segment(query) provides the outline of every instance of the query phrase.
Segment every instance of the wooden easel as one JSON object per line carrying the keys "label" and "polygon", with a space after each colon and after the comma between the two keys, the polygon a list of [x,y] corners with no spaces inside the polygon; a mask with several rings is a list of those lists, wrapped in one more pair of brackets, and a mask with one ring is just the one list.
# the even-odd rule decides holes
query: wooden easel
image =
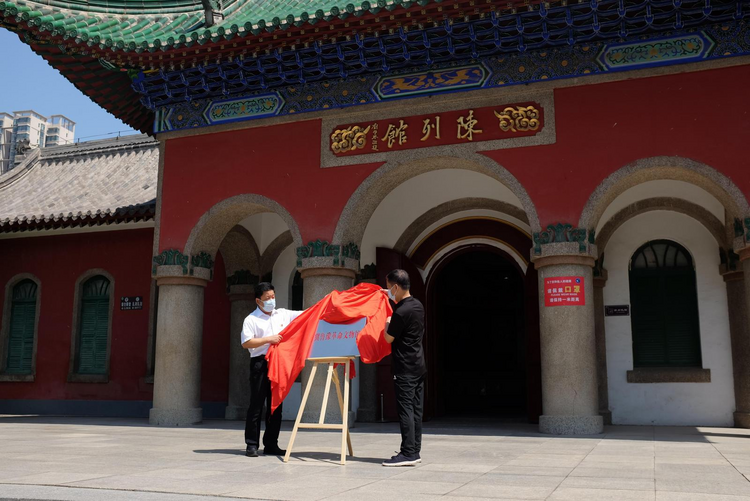
{"label": "wooden easel", "polygon": [[[348,445],[349,455],[353,456],[353,452],[348,424],[350,366],[355,357],[334,357],[330,358],[310,358],[314,363],[307,386],[303,396],[284,460],[285,464],[289,460],[297,433],[300,428],[315,429],[325,429],[342,430],[341,455],[341,464],[346,465],[346,450]],[[319,364],[328,364],[326,382],[321,411],[318,423],[303,423],[302,418]],[[331,384],[335,387],[342,416],[342,424],[328,424],[324,423]],[[335,366],[337,364],[344,364],[345,370],[343,396]]]}

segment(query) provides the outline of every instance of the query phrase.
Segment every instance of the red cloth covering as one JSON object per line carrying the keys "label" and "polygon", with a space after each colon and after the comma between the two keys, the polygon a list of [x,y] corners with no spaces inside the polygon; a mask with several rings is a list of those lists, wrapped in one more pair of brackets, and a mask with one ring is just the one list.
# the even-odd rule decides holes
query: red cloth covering
{"label": "red cloth covering", "polygon": [[282,331],[282,342],[271,346],[266,357],[268,362],[268,376],[271,382],[272,394],[272,413],[276,409],[288,394],[295,380],[302,370],[311,351],[319,320],[334,324],[343,324],[352,323],[364,317],[367,321],[366,326],[357,336],[356,341],[362,362],[367,363],[377,363],[392,352],[390,345],[384,338],[384,328],[386,319],[392,315],[392,309],[386,295],[381,292],[382,288],[374,284],[362,283],[344,292],[334,291],[299,316]]}

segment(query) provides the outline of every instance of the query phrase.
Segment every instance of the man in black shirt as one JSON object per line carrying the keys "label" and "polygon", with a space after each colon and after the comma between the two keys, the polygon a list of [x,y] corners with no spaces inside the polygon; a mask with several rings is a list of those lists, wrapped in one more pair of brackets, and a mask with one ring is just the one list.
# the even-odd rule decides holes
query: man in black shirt
{"label": "man in black shirt", "polygon": [[422,419],[424,404],[424,385],[426,370],[423,347],[424,323],[424,309],[422,303],[410,295],[410,278],[406,271],[398,269],[388,274],[386,279],[389,298],[396,303],[393,314],[386,322],[385,338],[392,346],[394,384],[402,439],[400,453],[383,462],[383,466],[411,466],[421,462]]}

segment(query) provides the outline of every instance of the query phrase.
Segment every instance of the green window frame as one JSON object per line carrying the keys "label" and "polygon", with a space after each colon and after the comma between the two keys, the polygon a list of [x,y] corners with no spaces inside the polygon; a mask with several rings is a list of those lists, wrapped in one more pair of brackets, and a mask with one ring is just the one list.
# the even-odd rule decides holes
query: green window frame
{"label": "green window frame", "polygon": [[681,245],[670,240],[654,240],[642,245],[632,256],[629,269],[629,280],[634,368],[673,367],[702,367],[696,276],[693,260],[689,252]]}
{"label": "green window frame", "polygon": [[79,324],[76,351],[75,373],[83,375],[106,375],[108,371],[108,351],[110,320],[110,280],[102,275],[97,275],[84,282],[81,292]]}
{"label": "green window frame", "polygon": [[23,375],[33,375],[33,368],[34,349],[37,315],[38,286],[36,282],[30,279],[23,279],[13,286],[10,311],[10,320],[8,328],[7,351],[6,363],[4,370],[4,374]]}

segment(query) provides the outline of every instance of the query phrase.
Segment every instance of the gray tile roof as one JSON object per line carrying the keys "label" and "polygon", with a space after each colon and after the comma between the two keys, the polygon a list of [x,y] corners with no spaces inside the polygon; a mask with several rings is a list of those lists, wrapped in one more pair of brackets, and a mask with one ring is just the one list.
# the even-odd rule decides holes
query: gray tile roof
{"label": "gray tile roof", "polygon": [[157,141],[144,134],[126,137],[44,148],[14,169],[0,176],[0,232],[12,232],[33,229],[96,225],[113,222],[153,220],[156,196],[159,150]]}

